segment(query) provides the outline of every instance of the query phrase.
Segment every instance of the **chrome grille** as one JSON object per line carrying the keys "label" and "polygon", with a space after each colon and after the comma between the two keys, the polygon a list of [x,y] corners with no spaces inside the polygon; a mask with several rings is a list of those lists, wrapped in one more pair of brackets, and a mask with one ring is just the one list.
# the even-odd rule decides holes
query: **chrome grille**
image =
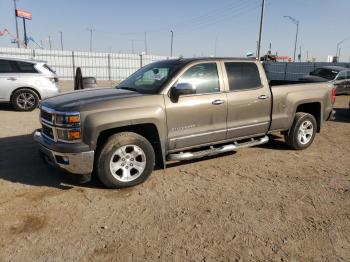
{"label": "chrome grille", "polygon": [[54,133],[52,128],[48,126],[44,125],[42,125],[42,131],[44,135],[52,139],[54,139]]}
{"label": "chrome grille", "polygon": [[45,121],[45,122],[52,123],[53,123],[53,114],[50,113],[42,109],[41,110],[41,119]]}

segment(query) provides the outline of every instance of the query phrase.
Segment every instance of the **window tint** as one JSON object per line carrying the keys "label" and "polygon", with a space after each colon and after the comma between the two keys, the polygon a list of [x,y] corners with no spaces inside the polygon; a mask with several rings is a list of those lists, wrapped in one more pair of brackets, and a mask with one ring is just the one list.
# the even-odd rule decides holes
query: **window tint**
{"label": "window tint", "polygon": [[211,93],[220,91],[219,79],[218,74],[216,63],[206,63],[202,64],[195,65],[188,69],[179,79],[178,83],[189,83],[193,85],[196,89],[196,94]]}
{"label": "window tint", "polygon": [[339,72],[340,71],[337,71],[329,69],[323,68],[319,68],[314,71],[312,75],[318,76],[329,80],[333,80]]}
{"label": "window tint", "polygon": [[254,89],[261,86],[261,81],[258,69],[255,63],[251,63],[227,62],[225,65],[228,79],[229,83],[229,89],[232,91],[250,89]]}
{"label": "window tint", "polygon": [[37,71],[34,67],[34,64],[25,62],[16,62],[17,66],[19,70],[19,72],[24,73],[37,73]]}
{"label": "window tint", "polygon": [[0,60],[0,73],[13,73],[15,72],[12,67],[10,61],[6,60]]}

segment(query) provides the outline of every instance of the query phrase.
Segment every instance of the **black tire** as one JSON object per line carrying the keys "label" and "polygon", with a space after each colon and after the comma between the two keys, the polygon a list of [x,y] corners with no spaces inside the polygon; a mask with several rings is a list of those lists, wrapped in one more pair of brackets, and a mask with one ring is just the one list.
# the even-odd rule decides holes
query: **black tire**
{"label": "black tire", "polygon": [[16,92],[12,95],[11,102],[12,106],[18,111],[32,111],[38,107],[39,102],[39,98],[38,94],[34,91],[30,89],[26,88],[25,88],[14,91]]}
{"label": "black tire", "polygon": [[[110,136],[104,144],[99,148],[95,164],[95,170],[98,178],[107,188],[121,188],[134,186],[143,182],[147,179],[154,169],[155,157],[154,149],[149,141],[145,138],[135,133],[129,132],[122,132]],[[131,148],[135,149],[135,148],[145,156],[144,162],[141,156],[140,161],[129,156],[128,160],[119,158],[115,160],[116,155],[118,150],[122,150],[124,147],[126,153]],[[113,175],[110,165],[113,163],[117,163],[126,164],[122,167],[120,167]],[[129,167],[129,176],[132,181],[121,181],[124,175],[123,172],[128,171],[124,169]],[[135,173],[135,169],[138,172],[136,162],[139,161],[145,165],[142,172]],[[133,162],[135,166],[131,167]],[[130,154],[131,155],[134,151],[131,151]],[[135,175],[135,179],[131,177]],[[123,162],[125,161],[131,161],[129,162]]]}
{"label": "black tire", "polygon": [[[292,148],[296,150],[302,150],[308,148],[312,143],[315,137],[317,129],[317,124],[315,119],[313,115],[307,113],[299,112],[295,114],[295,117],[293,123],[290,129],[286,135],[285,136],[285,140],[287,145]],[[300,141],[306,138],[302,138],[300,139],[298,138],[299,132],[301,125],[305,125],[305,123],[311,123],[312,127],[312,134],[306,135],[308,136],[304,142]],[[311,132],[311,129],[309,129],[309,132]]]}

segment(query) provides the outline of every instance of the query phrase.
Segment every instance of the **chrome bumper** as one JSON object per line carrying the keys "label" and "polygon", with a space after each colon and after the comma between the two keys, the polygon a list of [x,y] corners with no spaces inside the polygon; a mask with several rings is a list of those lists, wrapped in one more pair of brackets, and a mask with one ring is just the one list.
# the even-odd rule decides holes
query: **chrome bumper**
{"label": "chrome bumper", "polygon": [[90,151],[75,153],[63,153],[54,151],[49,149],[42,144],[43,139],[41,133],[38,129],[34,134],[34,141],[38,142],[39,148],[46,162],[52,166],[66,171],[73,174],[85,175],[89,175],[92,173],[94,160],[94,150]]}

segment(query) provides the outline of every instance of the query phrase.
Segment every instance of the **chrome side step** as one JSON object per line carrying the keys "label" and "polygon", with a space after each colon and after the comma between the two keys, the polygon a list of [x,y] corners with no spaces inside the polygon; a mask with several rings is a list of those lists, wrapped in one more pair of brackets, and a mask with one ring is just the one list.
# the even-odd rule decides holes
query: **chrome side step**
{"label": "chrome side step", "polygon": [[236,142],[218,147],[211,146],[210,148],[205,150],[194,152],[184,152],[169,154],[167,158],[170,161],[176,161],[189,160],[218,154],[233,151],[235,151],[243,148],[255,146],[267,143],[269,140],[268,136],[264,136],[264,137],[257,139],[253,139],[253,137],[250,141],[242,143]]}

